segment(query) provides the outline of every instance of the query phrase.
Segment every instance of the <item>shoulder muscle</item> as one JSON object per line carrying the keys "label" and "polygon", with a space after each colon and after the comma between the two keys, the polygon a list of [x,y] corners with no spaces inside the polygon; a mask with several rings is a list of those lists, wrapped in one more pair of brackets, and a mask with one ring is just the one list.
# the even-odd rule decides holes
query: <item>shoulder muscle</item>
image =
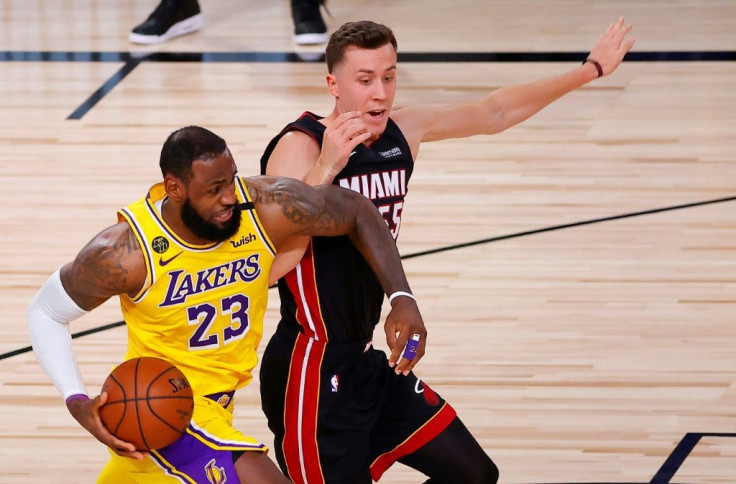
{"label": "shoulder muscle", "polygon": [[88,310],[97,306],[112,296],[120,294],[135,294],[144,284],[146,275],[143,255],[139,243],[127,222],[119,222],[96,235],[79,253],[74,261],[63,267],[61,273],[62,282],[66,290],[79,306]]}
{"label": "shoulder muscle", "polygon": [[266,174],[276,176],[285,176],[302,180],[305,179],[315,164],[320,155],[321,148],[315,139],[307,134],[300,131],[290,131],[281,138],[272,152],[267,165]]}

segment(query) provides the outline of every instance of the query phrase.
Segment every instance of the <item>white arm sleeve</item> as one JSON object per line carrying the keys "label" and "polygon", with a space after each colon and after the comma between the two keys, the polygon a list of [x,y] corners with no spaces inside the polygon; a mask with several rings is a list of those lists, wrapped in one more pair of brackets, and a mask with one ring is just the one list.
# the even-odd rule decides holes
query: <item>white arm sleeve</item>
{"label": "white arm sleeve", "polygon": [[30,302],[27,312],[27,323],[29,328],[31,343],[36,357],[43,368],[65,400],[73,394],[87,394],[85,386],[73,352],[70,332],[68,323],[88,312],[80,308],[72,299],[65,290],[61,282],[59,269],[51,275]]}

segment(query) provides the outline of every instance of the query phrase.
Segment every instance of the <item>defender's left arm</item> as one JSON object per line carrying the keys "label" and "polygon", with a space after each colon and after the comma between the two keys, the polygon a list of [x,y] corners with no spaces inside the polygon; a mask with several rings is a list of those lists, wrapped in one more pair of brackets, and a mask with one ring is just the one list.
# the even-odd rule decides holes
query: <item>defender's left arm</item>
{"label": "defender's left arm", "polygon": [[394,116],[403,130],[423,141],[430,141],[451,138],[459,138],[482,134],[498,133],[527,119],[564,95],[599,77],[612,73],[621,63],[634,44],[634,39],[625,39],[631,29],[631,25],[625,25],[623,16],[616,22],[612,23],[600,37],[588,56],[589,61],[564,74],[530,83],[499,88],[477,101],[468,103],[436,108],[430,107],[409,107],[397,110]]}

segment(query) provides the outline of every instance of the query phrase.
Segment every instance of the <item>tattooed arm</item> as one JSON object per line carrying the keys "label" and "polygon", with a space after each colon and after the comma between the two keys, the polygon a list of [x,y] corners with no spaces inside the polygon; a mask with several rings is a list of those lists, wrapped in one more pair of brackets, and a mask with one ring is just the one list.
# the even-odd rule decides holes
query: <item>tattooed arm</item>
{"label": "tattooed arm", "polygon": [[78,306],[85,310],[90,310],[98,306],[113,296],[121,294],[135,295],[144,284],[146,276],[145,261],[139,244],[127,222],[120,222],[104,230],[96,236],[82,249],[73,262],[66,265],[61,269],[61,280],[65,290]]}
{"label": "tattooed arm", "polygon": [[[264,176],[245,179],[254,202],[260,220],[277,250],[289,245],[293,239],[302,236],[331,236],[348,235],[373,270],[387,295],[399,291],[410,292],[397,248],[385,222],[373,204],[368,199],[357,193],[334,185],[321,185],[313,188],[295,179]],[[414,360],[402,360],[396,368],[396,372],[408,373],[424,353],[426,330],[414,300],[403,296],[392,301],[392,310],[386,321],[387,342],[392,351],[389,361],[392,366],[397,362],[400,352],[414,333],[420,334],[420,346]]]}
{"label": "tattooed arm", "polygon": [[348,235],[376,273],[385,291],[389,294],[396,291],[408,291],[409,287],[405,278],[396,246],[382,217],[370,201],[361,195],[349,190],[330,185],[311,187],[295,179],[265,176],[245,179],[254,202],[257,213],[269,237],[279,251],[297,236],[331,236]]}
{"label": "tattooed arm", "polygon": [[69,322],[83,315],[114,295],[125,293],[132,295],[137,293],[145,281],[145,268],[143,256],[139,245],[127,223],[122,222],[106,229],[92,239],[80,252],[74,261],[67,264],[49,278],[30,302],[27,313],[27,320],[34,352],[41,365],[66,401],[67,408],[75,419],[95,437],[121,456],[142,459],[143,455],[135,450],[135,445],[118,439],[108,432],[102,424],[99,415],[99,407],[106,402],[107,397],[105,393],[89,400],[74,354],[69,329]]}

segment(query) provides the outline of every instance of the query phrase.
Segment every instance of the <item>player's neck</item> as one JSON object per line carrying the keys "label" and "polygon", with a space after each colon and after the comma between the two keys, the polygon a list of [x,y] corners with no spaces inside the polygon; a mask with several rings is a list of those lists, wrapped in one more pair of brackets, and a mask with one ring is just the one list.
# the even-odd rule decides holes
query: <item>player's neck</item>
{"label": "player's neck", "polygon": [[336,118],[341,114],[339,106],[336,104],[331,113],[327,116],[321,119],[322,124],[328,125],[335,121]]}

